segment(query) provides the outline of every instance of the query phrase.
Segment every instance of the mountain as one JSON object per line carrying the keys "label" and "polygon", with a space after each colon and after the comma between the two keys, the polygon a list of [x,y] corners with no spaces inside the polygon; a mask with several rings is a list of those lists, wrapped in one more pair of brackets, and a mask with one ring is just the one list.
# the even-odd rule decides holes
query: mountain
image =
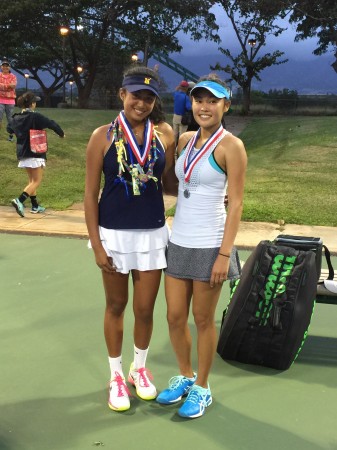
{"label": "mountain", "polygon": [[[316,94],[337,93],[337,74],[331,66],[334,59],[331,55],[313,56],[309,59],[303,60],[291,58],[287,63],[267,68],[260,74],[261,78],[261,82],[254,79],[252,85],[252,89],[267,92],[271,89],[281,90],[285,88],[295,90],[300,94]],[[170,57],[199,76],[205,75],[211,72],[210,66],[214,65],[218,62],[225,64],[226,63],[221,61],[222,54],[211,54],[200,57],[177,54]],[[183,77],[161,63],[158,70],[172,92],[183,78]],[[217,72],[224,80],[230,76],[224,72]],[[157,64],[157,60],[151,59],[150,66]],[[235,85],[233,89],[235,92]]]}

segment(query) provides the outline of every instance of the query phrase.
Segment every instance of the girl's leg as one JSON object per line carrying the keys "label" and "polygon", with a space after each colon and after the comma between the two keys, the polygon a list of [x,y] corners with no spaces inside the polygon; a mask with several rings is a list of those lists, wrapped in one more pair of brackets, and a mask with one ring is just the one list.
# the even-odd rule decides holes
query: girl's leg
{"label": "girl's leg", "polygon": [[193,286],[193,302],[192,309],[197,330],[198,372],[194,385],[190,389],[187,398],[183,405],[179,408],[178,413],[181,417],[192,418],[200,417],[205,413],[205,409],[212,403],[212,398],[208,383],[208,377],[213,360],[216,348],[216,332],[214,320],[214,316],[217,303],[221,290],[221,285],[211,288],[208,282],[202,282],[194,281]]}
{"label": "girl's leg", "polygon": [[128,274],[115,273],[109,274],[102,272],[106,301],[106,305],[104,317],[104,332],[107,349],[110,357],[119,357],[122,351],[123,329],[124,312],[128,301]]}
{"label": "girl's leg", "polygon": [[212,364],[216,350],[217,340],[217,336],[214,317],[217,304],[221,291],[221,286],[218,286],[211,288],[208,282],[202,282],[194,281],[193,288],[193,301],[192,310],[197,330],[198,371],[195,384],[202,387],[207,388],[208,384],[208,377]]}
{"label": "girl's leg", "polygon": [[177,360],[180,372],[180,374],[191,379],[194,375],[191,360],[191,336],[188,324],[188,318],[192,292],[192,281],[174,278],[167,275],[165,277],[165,290],[167,305],[167,316],[170,338]]}
{"label": "girl's leg", "polygon": [[134,344],[140,349],[147,349],[149,345],[152,334],[153,326],[153,315],[154,307],[158,292],[162,274],[162,270],[141,271],[135,270],[132,273],[134,294],[133,297],[133,308],[135,320],[134,327]]}
{"label": "girl's leg", "polygon": [[24,188],[24,192],[25,192],[31,196],[36,196],[37,190],[40,185],[42,181],[43,175],[43,167],[41,166],[37,168],[26,168],[27,175],[29,180],[28,185]]}
{"label": "girl's leg", "polygon": [[123,274],[117,273],[109,274],[102,272],[104,286],[106,299],[106,305],[104,319],[104,332],[109,358],[110,371],[111,371],[109,387],[109,394],[108,407],[115,411],[124,411],[130,409],[130,403],[122,366],[122,357],[123,325],[124,313],[128,300],[128,274]]}
{"label": "girl's leg", "polygon": [[161,404],[170,404],[178,402],[183,396],[187,395],[191,387],[195,381],[195,375],[192,368],[191,357],[191,336],[188,324],[188,318],[192,292],[192,281],[179,279],[166,275],[165,278],[165,289],[167,305],[167,316],[170,338],[178,363],[180,374],[169,379],[169,387],[161,392],[157,398],[157,402]]}
{"label": "girl's leg", "polygon": [[153,328],[153,315],[154,307],[160,283],[162,271],[158,270],[143,271],[133,270],[132,273],[134,293],[133,300],[133,308],[135,320],[134,327],[134,359],[130,367],[128,381],[135,386],[137,395],[144,400],[152,400],[156,398],[157,394],[156,388],[151,381],[152,376],[146,368],[146,362],[148,350]]}
{"label": "girl's leg", "polygon": [[35,205],[36,201],[36,192],[42,180],[43,174],[43,166],[36,168],[26,168],[26,172],[28,176],[28,183],[24,190],[18,198],[13,199],[11,203],[15,208],[18,214],[22,217],[24,217],[24,203],[28,197],[34,197],[32,204],[32,209]]}
{"label": "girl's leg", "polygon": [[45,211],[45,208],[39,205],[37,200],[36,195],[37,190],[41,183],[43,175],[43,167],[39,167],[39,168],[30,169],[29,172],[29,185],[25,188],[27,189],[31,192],[30,195],[31,203],[32,207],[31,212],[34,213],[40,213]]}

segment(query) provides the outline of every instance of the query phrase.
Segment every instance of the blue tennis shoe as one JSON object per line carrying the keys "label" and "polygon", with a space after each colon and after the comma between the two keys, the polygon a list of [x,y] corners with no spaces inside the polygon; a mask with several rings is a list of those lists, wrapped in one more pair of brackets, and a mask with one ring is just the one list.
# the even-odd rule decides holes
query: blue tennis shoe
{"label": "blue tennis shoe", "polygon": [[193,378],[188,378],[181,375],[172,377],[169,381],[169,387],[163,391],[157,396],[156,401],[161,404],[170,404],[178,402],[184,396],[186,396],[193,385],[196,379],[196,373]]}
{"label": "blue tennis shoe", "polygon": [[204,415],[206,409],[212,402],[212,398],[210,388],[204,388],[197,385],[192,386],[184,403],[178,411],[179,416],[186,418],[196,418]]}

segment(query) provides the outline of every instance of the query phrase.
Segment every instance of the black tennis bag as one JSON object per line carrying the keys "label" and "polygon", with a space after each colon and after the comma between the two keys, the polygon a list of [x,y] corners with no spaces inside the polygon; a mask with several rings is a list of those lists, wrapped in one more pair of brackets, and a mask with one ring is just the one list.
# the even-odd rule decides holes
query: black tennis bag
{"label": "black tennis bag", "polygon": [[288,369],[297,356],[303,344],[306,337],[315,302],[317,283],[317,270],[315,252],[311,250],[297,249],[287,245],[281,245],[268,241],[261,241],[249,257],[243,267],[240,279],[236,281],[231,290],[231,298],[223,317],[217,349],[218,354],[224,359],[228,359],[250,364],[256,364],[282,370]]}

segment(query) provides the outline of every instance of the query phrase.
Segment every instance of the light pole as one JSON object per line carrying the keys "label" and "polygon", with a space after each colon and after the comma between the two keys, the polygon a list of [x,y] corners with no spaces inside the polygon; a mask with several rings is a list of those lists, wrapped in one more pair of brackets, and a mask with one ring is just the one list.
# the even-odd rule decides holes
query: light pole
{"label": "light pole", "polygon": [[72,104],[73,94],[72,96],[73,85],[74,81],[70,80],[72,81],[69,81],[70,87],[70,106],[72,109]]}
{"label": "light pole", "polygon": [[30,76],[28,73],[25,73],[24,75],[25,79],[25,83],[26,93],[28,90],[28,80]]}
{"label": "light pole", "polygon": [[61,27],[60,29],[60,33],[62,37],[62,47],[63,65],[63,98],[62,100],[64,104],[65,102],[65,74],[66,70],[65,63],[65,39],[69,32],[69,29],[66,27]]}
{"label": "light pole", "polygon": [[248,43],[251,48],[250,53],[250,60],[252,60],[252,57],[253,49],[256,45],[256,39],[254,38],[252,38],[248,40]]}
{"label": "light pole", "polygon": [[76,68],[76,69],[79,75],[83,72],[83,67],[79,66]]}
{"label": "light pole", "polygon": [[137,63],[138,61],[138,56],[135,52],[133,55],[132,53],[131,59],[133,63]]}

